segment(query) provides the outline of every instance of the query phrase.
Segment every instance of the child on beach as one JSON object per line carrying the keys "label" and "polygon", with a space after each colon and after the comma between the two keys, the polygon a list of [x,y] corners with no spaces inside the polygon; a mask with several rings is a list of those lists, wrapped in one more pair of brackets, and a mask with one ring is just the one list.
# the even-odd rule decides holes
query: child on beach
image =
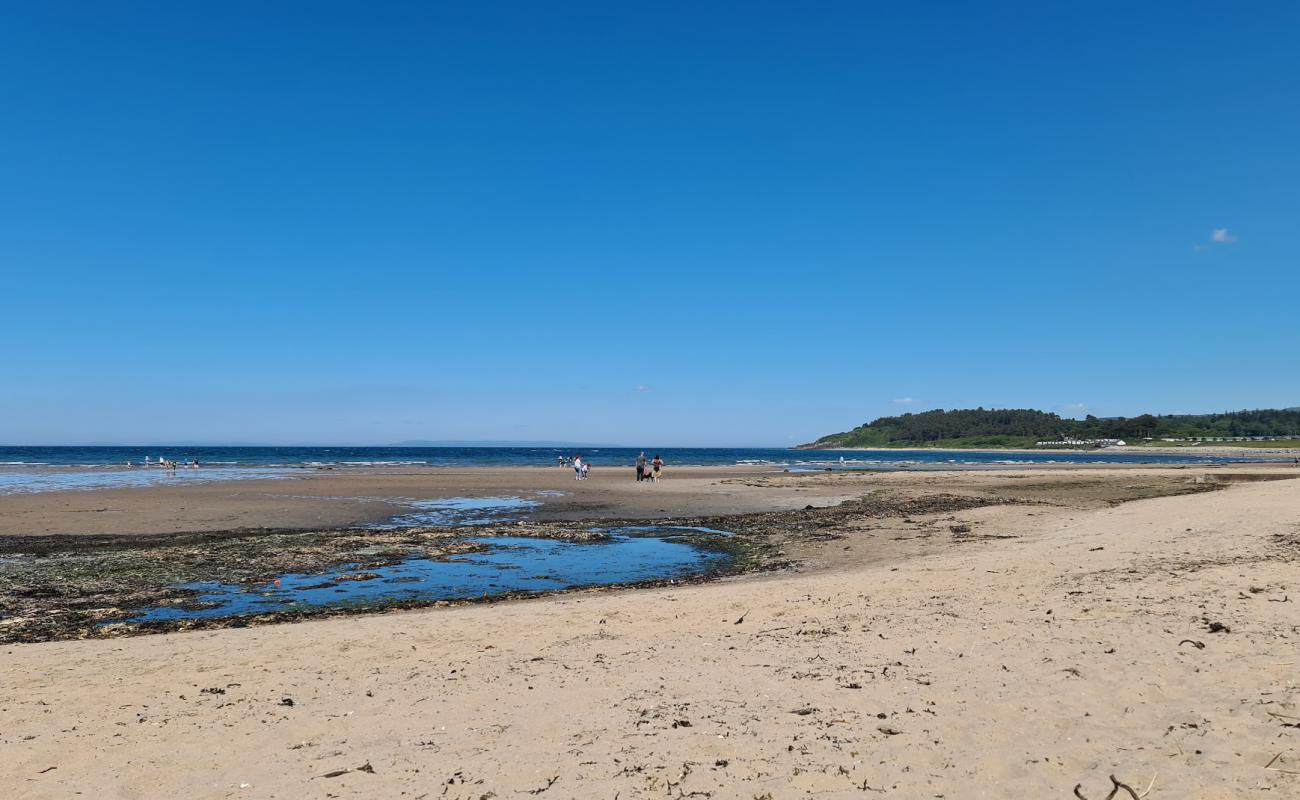
{"label": "child on beach", "polygon": [[651,477],[656,482],[659,480],[662,468],[664,463],[659,454],[656,454],[651,463],[652,470]]}

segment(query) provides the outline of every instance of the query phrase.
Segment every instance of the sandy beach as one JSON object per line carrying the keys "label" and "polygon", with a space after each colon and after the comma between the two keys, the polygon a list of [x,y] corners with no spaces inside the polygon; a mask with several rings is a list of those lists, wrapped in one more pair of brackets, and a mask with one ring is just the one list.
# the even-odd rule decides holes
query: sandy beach
{"label": "sandy beach", "polygon": [[0,800],[1300,800],[1300,327],[1286,308],[1300,293],[1297,4],[751,3],[86,3],[5,7],[0,265]]}
{"label": "sandy beach", "polygon": [[[597,475],[581,496],[559,470],[305,480],[8,497],[0,505],[5,534],[191,531],[206,526],[349,524],[389,513],[387,506],[324,501],[325,497],[524,492],[556,487],[571,491],[538,515],[712,515],[770,510],[793,532],[782,555],[792,566],[703,584],[627,591],[594,591],[468,607],[435,608],[248,628],[3,646],[0,772],[12,797],[377,797],[1035,797],[1106,797],[1112,773],[1142,797],[1288,797],[1300,794],[1300,622],[1296,564],[1300,549],[1300,483],[1293,468],[1236,465],[1224,467],[805,474],[756,469],[685,470],[651,488]],[[953,512],[882,518],[830,508],[866,497],[921,498],[938,495],[980,498],[989,505]]]}

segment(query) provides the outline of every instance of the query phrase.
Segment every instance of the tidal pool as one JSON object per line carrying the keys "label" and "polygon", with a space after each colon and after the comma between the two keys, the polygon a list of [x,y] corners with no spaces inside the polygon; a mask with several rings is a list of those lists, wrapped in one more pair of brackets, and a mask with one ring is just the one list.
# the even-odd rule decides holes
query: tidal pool
{"label": "tidal pool", "polygon": [[223,618],[279,612],[298,612],[330,607],[352,607],[417,601],[460,600],[517,592],[538,593],[567,589],[689,577],[707,574],[729,564],[729,553],[687,540],[681,534],[691,531],[730,535],[722,531],[675,527],[636,526],[606,530],[610,538],[598,541],[574,541],[528,537],[481,537],[468,540],[486,546],[485,550],[438,560],[412,557],[393,565],[360,571],[354,564],[326,573],[281,575],[278,580],[260,584],[190,583],[178,586],[198,593],[181,606],[156,606],[125,621],[136,622]]}
{"label": "tidal pool", "polygon": [[734,536],[732,532],[701,526],[657,525],[648,525],[646,526],[625,526],[616,530],[624,532],[650,532],[659,533],[667,531],[681,531],[711,534],[726,537]]}
{"label": "tidal pool", "polygon": [[542,502],[516,497],[455,497],[430,500],[420,500],[410,501],[405,504],[416,510],[410,513],[397,516],[375,527],[388,528],[422,526],[488,525],[512,520],[524,513],[540,507]]}

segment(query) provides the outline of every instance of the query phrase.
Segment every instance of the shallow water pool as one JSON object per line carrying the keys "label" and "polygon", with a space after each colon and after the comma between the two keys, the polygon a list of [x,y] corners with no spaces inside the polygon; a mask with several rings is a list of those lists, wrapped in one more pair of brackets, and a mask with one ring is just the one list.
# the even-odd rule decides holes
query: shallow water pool
{"label": "shallow water pool", "polygon": [[135,622],[217,618],[324,608],[390,604],[397,602],[469,599],[518,592],[539,593],[573,588],[621,584],[704,575],[728,565],[730,557],[726,552],[682,539],[681,533],[706,529],[638,526],[607,530],[612,538],[599,541],[574,541],[526,537],[481,537],[468,540],[485,545],[486,550],[442,559],[413,557],[390,566],[360,571],[353,565],[328,573],[281,575],[277,582],[257,584],[193,583],[179,586],[199,592],[183,606],[152,607],[126,621]]}
{"label": "shallow water pool", "polygon": [[0,495],[38,493],[74,490],[78,491],[192,484],[236,480],[263,479],[284,479],[296,477],[287,470],[268,468],[244,469],[213,468],[193,469],[179,469],[173,472],[157,468],[83,469],[34,467],[0,469]]}
{"label": "shallow water pool", "polygon": [[425,526],[486,525],[512,520],[543,505],[540,501],[510,496],[496,497],[458,497],[408,501],[404,503],[415,510],[410,513],[397,516],[377,526],[387,528]]}

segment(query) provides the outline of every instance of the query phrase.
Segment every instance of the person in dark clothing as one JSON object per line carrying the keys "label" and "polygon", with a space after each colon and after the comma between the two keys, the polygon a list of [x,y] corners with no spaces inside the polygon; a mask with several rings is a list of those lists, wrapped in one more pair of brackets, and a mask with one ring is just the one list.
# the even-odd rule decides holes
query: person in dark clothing
{"label": "person in dark clothing", "polygon": [[645,453],[642,451],[637,458],[635,462],[636,480],[639,482],[644,480],[646,476],[646,469],[647,461]]}

